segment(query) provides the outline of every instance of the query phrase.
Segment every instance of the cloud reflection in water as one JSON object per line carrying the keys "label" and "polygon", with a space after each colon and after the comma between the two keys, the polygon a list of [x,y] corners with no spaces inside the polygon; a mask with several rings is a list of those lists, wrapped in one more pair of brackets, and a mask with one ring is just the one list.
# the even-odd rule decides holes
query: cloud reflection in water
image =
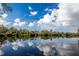
{"label": "cloud reflection in water", "polygon": [[12,42],[6,41],[6,43],[2,44],[2,46],[0,48],[1,48],[0,51],[0,55],[5,55],[5,52],[7,56],[7,54],[10,55],[44,55],[49,56],[53,55],[51,56],[56,55],[54,56],[59,55],[79,55],[79,49],[78,40],[76,38],[72,39],[55,39],[49,40],[51,39],[46,40],[39,38],[34,39],[36,40],[27,40],[17,39],[16,41]]}

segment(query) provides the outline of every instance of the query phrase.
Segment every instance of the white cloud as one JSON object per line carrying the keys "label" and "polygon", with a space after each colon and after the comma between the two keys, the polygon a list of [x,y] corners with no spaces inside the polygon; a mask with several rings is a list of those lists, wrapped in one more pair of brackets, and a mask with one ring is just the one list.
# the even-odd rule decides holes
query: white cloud
{"label": "white cloud", "polygon": [[[43,51],[43,54],[47,56],[51,54],[52,55],[53,53],[51,51],[52,48],[49,46],[44,45],[44,46],[37,46],[38,49],[41,51]],[[52,54],[51,54],[52,53]]]}
{"label": "white cloud", "polygon": [[36,23],[40,24],[49,24],[54,22],[55,20],[55,16],[57,16],[56,9],[54,9],[51,11],[51,15],[48,14],[48,13],[44,15],[45,16]]}
{"label": "white cloud", "polygon": [[52,9],[47,10],[50,12],[52,12]]}
{"label": "white cloud", "polygon": [[14,46],[11,48],[15,51],[18,50],[18,46]]}
{"label": "white cloud", "polygon": [[[55,54],[56,50],[55,49],[55,45],[53,44],[52,46],[52,42],[49,38],[49,40],[44,40],[44,43],[43,40],[38,41],[42,44],[37,45],[37,48],[41,51],[42,51],[45,56],[53,55],[52,56]],[[50,44],[49,45],[49,43],[50,43]]]}
{"label": "white cloud", "polygon": [[40,26],[40,30],[46,30],[55,29],[55,26],[58,24],[54,21],[56,20],[55,16],[57,16],[56,11],[56,9],[55,9],[50,12],[53,14],[49,15],[48,13],[44,15],[44,17],[38,21],[37,22],[39,28]]}
{"label": "white cloud", "polygon": [[10,46],[11,44],[12,43],[7,40],[5,44],[3,45],[6,46]]}
{"label": "white cloud", "polygon": [[16,42],[19,47],[24,47],[25,46],[23,40],[19,40],[19,38],[17,42],[16,40]]}
{"label": "white cloud", "polygon": [[52,9],[46,8],[45,11],[52,12]]}
{"label": "white cloud", "polygon": [[27,25],[30,27],[34,26],[34,24],[35,23],[31,22]]}
{"label": "white cloud", "polygon": [[62,23],[62,26],[66,26],[70,24],[69,21],[71,20],[68,12],[69,10],[66,9],[69,7],[65,7],[63,4],[59,4],[59,9],[57,11],[58,14],[57,19],[57,23],[58,21],[61,25]]}
{"label": "white cloud", "polygon": [[32,10],[32,7],[31,6],[27,7],[30,9],[28,10]]}
{"label": "white cloud", "polygon": [[19,41],[21,40],[14,42],[12,44],[12,49],[16,51],[16,49],[17,51],[19,47],[24,47],[25,46],[23,42],[24,41]]}
{"label": "white cloud", "polygon": [[1,15],[3,18],[6,18],[8,15],[5,13]]}
{"label": "white cloud", "polygon": [[[79,7],[78,9],[79,5],[78,3],[74,4],[76,3],[65,3],[63,4],[59,4],[59,9],[52,9],[54,10],[46,8],[45,11],[48,11],[48,13],[44,15],[44,17],[39,20],[35,23],[31,22],[28,24],[27,25],[30,27],[37,27],[37,30],[39,27],[39,30],[44,29],[50,30],[51,29],[56,30],[60,30],[58,29],[63,30],[64,29],[68,31],[72,31],[70,32],[77,30],[75,29],[79,28]],[[26,23],[25,21],[21,21],[21,20],[17,18],[17,19],[14,20],[14,22],[13,26],[21,26],[19,27],[26,25]],[[10,24],[10,22],[8,22],[5,20],[4,20],[8,15],[7,14],[3,14],[2,17],[1,19],[0,17],[0,25],[3,25]],[[36,11],[30,11],[30,15],[28,16],[33,16],[37,15],[38,12]],[[29,8],[28,6],[29,10],[30,10],[33,8],[29,6]],[[51,12],[51,15],[49,15],[49,12]],[[1,6],[0,4],[0,8],[3,8]]]}
{"label": "white cloud", "polygon": [[[38,12],[36,11],[30,11],[30,15],[28,16],[32,16],[37,15]],[[32,10],[32,7],[31,6],[27,7],[30,9],[28,10]]]}
{"label": "white cloud", "polygon": [[2,25],[6,26],[10,24],[12,22],[8,22],[5,18],[9,15],[6,14],[1,15],[2,17],[0,19],[0,25]]}
{"label": "white cloud", "polygon": [[30,11],[30,15],[28,16],[33,16],[37,15],[38,12],[36,11]]}
{"label": "white cloud", "polygon": [[4,53],[1,49],[0,51],[0,55],[3,55]]}
{"label": "white cloud", "polygon": [[13,21],[15,22],[20,22],[20,19],[18,18]]}
{"label": "white cloud", "polygon": [[45,14],[47,15],[43,15],[45,16],[36,23],[40,24],[47,24],[51,22],[52,21],[50,15],[49,14]]}
{"label": "white cloud", "polygon": [[24,21],[19,21],[21,20],[17,18],[17,19],[14,20],[14,24],[13,25],[14,27],[19,26],[20,27],[26,25],[26,22]]}
{"label": "white cloud", "polygon": [[0,25],[6,25],[7,23],[7,21],[0,19]]}
{"label": "white cloud", "polygon": [[78,9],[79,4],[77,3],[78,4],[72,3],[68,4],[70,3],[65,3],[63,4],[59,4],[59,9],[57,10],[58,14],[57,18],[58,16],[57,21],[58,23],[62,24],[63,27],[67,27],[67,29],[71,29],[72,28],[71,32],[72,31],[75,31],[78,27],[79,29],[79,7]]}
{"label": "white cloud", "polygon": [[[48,30],[53,29],[59,31],[61,30],[62,32],[62,30],[67,31],[74,32],[78,29],[76,28],[79,28],[79,7],[78,9],[79,4],[77,3],[78,4],[72,3],[66,3],[62,4],[59,4],[59,9],[52,9],[54,10],[50,9],[51,15],[48,14],[44,15],[44,17],[37,22],[39,25],[40,28],[41,26],[41,29],[47,29]],[[55,17],[56,17],[56,18],[55,19]],[[41,25],[40,26],[40,24],[41,24]]]}
{"label": "white cloud", "polygon": [[33,42],[30,42],[29,40],[28,44],[29,46],[33,46]]}
{"label": "white cloud", "polygon": [[50,9],[46,8],[45,11],[48,11]]}

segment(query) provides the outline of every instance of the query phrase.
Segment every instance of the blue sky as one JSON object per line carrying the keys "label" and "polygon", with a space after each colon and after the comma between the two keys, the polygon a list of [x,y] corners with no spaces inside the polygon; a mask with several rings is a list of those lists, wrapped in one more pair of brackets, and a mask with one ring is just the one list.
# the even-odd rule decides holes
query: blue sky
{"label": "blue sky", "polygon": [[[25,29],[37,31],[46,30],[50,30],[62,32],[76,32],[79,27],[79,7],[78,9],[79,5],[79,4],[69,3],[7,3],[7,6],[8,4],[11,8],[12,6],[13,11],[11,12],[7,12],[2,15],[3,16],[2,19],[0,17],[0,25],[4,25],[10,27],[14,27],[18,29]],[[0,9],[1,11],[3,7],[0,5]]]}
{"label": "blue sky", "polygon": [[[56,3],[34,3],[36,4],[32,3],[9,3],[11,4],[7,4],[12,7],[13,11],[8,13],[9,17],[7,17],[11,20],[9,21],[13,21],[15,18],[19,18],[25,21],[36,21],[43,17],[43,16],[48,12],[44,10],[47,8],[52,9],[57,9],[58,8],[58,4]],[[34,11],[39,12],[37,14],[33,16],[28,16],[30,15],[30,11]],[[29,7],[33,8],[31,9],[33,10],[29,10]]]}

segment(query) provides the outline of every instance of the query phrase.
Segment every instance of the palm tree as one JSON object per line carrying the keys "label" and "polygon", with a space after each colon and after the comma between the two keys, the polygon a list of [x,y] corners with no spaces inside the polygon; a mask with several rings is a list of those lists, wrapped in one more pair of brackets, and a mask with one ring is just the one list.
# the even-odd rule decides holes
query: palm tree
{"label": "palm tree", "polygon": [[1,6],[0,11],[1,11],[0,14],[0,19],[4,13],[10,11],[11,13],[12,9],[7,3],[0,3],[0,8]]}
{"label": "palm tree", "polygon": [[0,3],[0,19],[4,20],[3,19],[3,16],[2,15],[7,12],[10,11],[11,13],[12,9],[7,3]]}
{"label": "palm tree", "polygon": [[10,6],[9,7],[7,3],[1,3],[3,13],[2,14],[6,12],[6,11],[10,11],[11,13],[12,9]]}

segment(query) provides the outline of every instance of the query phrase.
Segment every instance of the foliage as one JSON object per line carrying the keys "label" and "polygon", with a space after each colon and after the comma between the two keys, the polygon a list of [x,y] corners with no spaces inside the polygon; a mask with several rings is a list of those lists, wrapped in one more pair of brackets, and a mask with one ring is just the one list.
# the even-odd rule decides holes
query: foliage
{"label": "foliage", "polygon": [[9,29],[3,26],[0,26],[0,38],[24,38],[22,39],[27,38],[35,37],[48,38],[53,38],[51,37],[56,38],[63,37],[61,38],[67,37],[65,38],[75,37],[79,37],[79,33],[78,32],[76,33],[62,32],[53,32],[45,30],[43,31],[37,32],[39,31],[35,31],[23,30],[22,29],[18,30],[14,28],[9,28]]}

